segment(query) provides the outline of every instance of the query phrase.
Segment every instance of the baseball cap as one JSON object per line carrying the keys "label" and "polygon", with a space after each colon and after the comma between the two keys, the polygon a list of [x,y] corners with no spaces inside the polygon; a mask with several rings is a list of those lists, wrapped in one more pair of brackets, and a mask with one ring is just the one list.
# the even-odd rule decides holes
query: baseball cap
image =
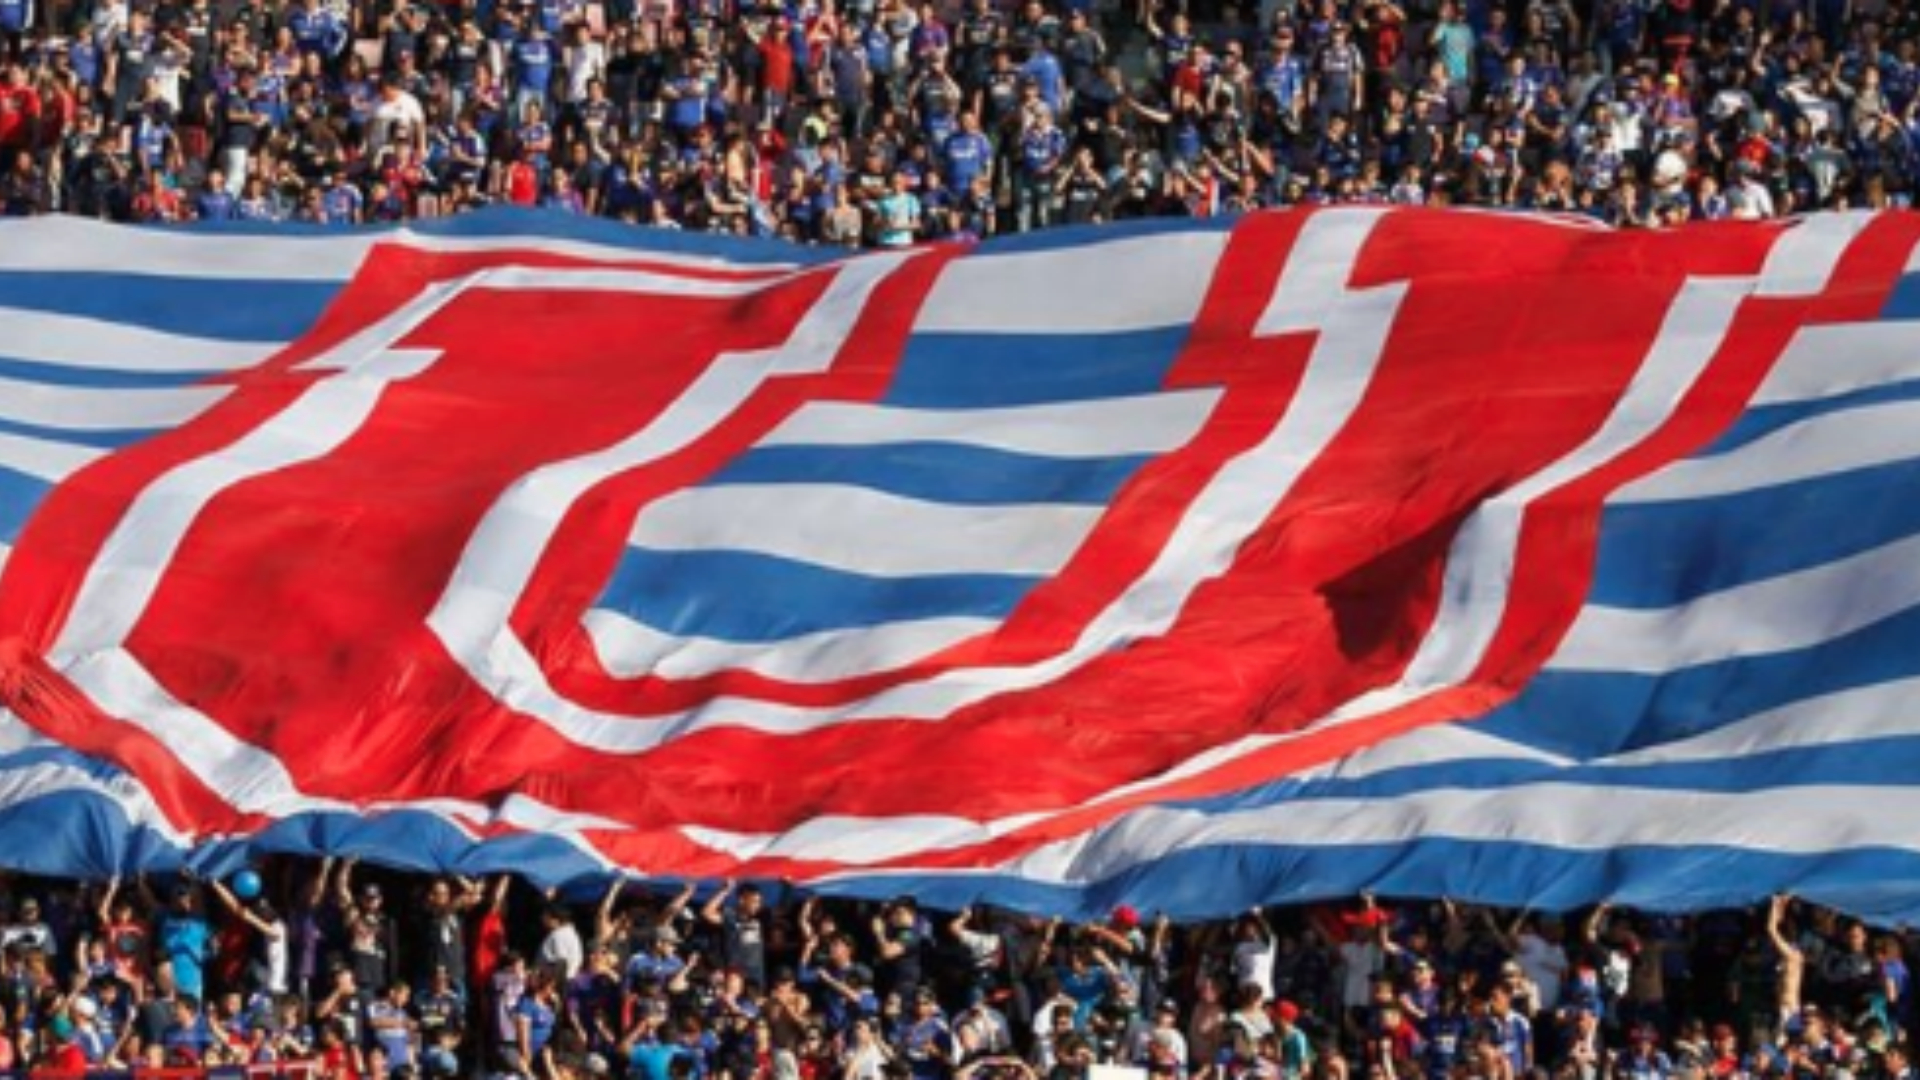
{"label": "baseball cap", "polygon": [[1116,907],[1112,914],[1112,922],[1118,926],[1129,929],[1136,928],[1141,920],[1137,910],[1131,905],[1122,904]]}

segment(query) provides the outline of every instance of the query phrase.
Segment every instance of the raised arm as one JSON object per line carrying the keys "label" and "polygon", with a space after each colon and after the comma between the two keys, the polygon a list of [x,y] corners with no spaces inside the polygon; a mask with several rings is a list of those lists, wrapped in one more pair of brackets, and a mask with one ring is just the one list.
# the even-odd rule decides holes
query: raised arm
{"label": "raised arm", "polygon": [[610,941],[613,935],[615,909],[626,885],[626,880],[616,875],[611,881],[596,911],[595,928],[595,937],[597,942],[604,943]]}
{"label": "raised arm", "polygon": [[112,906],[121,884],[119,875],[111,877],[99,897],[96,913],[100,925],[103,930],[112,924],[111,914]]}
{"label": "raised arm", "polygon": [[334,881],[333,900],[335,906],[351,917],[355,909],[352,893],[352,875],[358,859],[348,858],[341,863]]}
{"label": "raised arm", "polygon": [[1769,939],[1778,953],[1785,957],[1799,958],[1801,953],[1797,946],[1787,939],[1783,931],[1782,925],[1786,909],[1791,900],[1790,896],[1783,894],[1773,896],[1770,904],[1766,928]]}
{"label": "raised arm", "polygon": [[735,891],[737,884],[734,879],[727,879],[719,890],[702,906],[700,914],[704,922],[713,925],[721,925],[724,921],[724,904]]}
{"label": "raised arm", "polygon": [[318,908],[324,899],[329,878],[333,872],[335,861],[334,857],[329,855],[322,859],[318,871],[308,883],[305,898],[307,908]]}
{"label": "raised arm", "polygon": [[1583,943],[1589,946],[1598,944],[1602,927],[1611,905],[1604,902],[1595,906],[1587,918],[1582,924],[1581,933]]}
{"label": "raised arm", "polygon": [[658,925],[669,925],[687,907],[694,895],[696,887],[692,881],[688,881],[662,911],[658,921]]}
{"label": "raised arm", "polygon": [[210,878],[208,884],[221,904],[250,927],[268,937],[277,940],[285,933],[281,925],[269,922],[241,903],[219,879]]}

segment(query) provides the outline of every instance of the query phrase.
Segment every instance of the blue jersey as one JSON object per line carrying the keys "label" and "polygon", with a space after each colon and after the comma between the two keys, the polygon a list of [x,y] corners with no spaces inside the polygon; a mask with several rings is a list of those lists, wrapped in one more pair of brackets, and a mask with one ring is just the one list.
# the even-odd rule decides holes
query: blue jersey
{"label": "blue jersey", "polygon": [[526,37],[518,40],[513,46],[512,57],[516,86],[522,90],[528,90],[544,94],[550,85],[554,66],[554,49],[551,39]]}
{"label": "blue jersey", "polygon": [[297,47],[303,52],[331,55],[341,42],[343,31],[334,15],[325,9],[308,10],[303,8],[292,13],[288,18],[287,26],[291,32]]}
{"label": "blue jersey", "polygon": [[943,152],[945,178],[950,189],[958,192],[965,191],[989,166],[993,152],[991,143],[984,134],[961,132],[950,137],[944,145]]}
{"label": "blue jersey", "polygon": [[1020,148],[1022,161],[1029,174],[1035,176],[1048,176],[1058,165],[1067,145],[1065,135],[1058,128],[1048,127],[1031,129],[1022,139]]}
{"label": "blue jersey", "polygon": [[554,1031],[556,1016],[554,1009],[535,995],[529,994],[522,997],[514,1008],[516,1021],[525,1020],[527,1024],[527,1044],[521,1051],[530,1058],[536,1056],[545,1048]]}
{"label": "blue jersey", "polygon": [[201,194],[196,201],[197,216],[200,220],[213,221],[232,220],[236,215],[236,203],[233,197],[224,190],[211,190]]}

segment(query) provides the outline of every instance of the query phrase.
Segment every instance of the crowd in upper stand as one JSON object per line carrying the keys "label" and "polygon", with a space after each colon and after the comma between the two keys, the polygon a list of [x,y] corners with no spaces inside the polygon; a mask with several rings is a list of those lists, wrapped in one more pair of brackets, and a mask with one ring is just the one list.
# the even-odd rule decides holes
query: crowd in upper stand
{"label": "crowd in upper stand", "polygon": [[1327,203],[1464,204],[1582,213],[1624,226],[1908,203],[1920,158],[1920,11],[1908,0],[1257,0],[902,0],[56,0],[0,0],[0,209],[9,214],[60,212],[151,222],[238,218],[347,224],[453,214],[488,204],[536,205],[644,224],[846,245],[890,246],[1143,216],[1206,216],[1261,207]]}

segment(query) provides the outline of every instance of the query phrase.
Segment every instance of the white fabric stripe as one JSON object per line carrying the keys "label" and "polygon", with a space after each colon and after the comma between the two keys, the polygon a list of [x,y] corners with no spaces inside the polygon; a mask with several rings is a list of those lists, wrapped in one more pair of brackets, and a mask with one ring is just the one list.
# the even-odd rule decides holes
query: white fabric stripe
{"label": "white fabric stripe", "polygon": [[0,420],[71,431],[131,431],[171,427],[191,419],[222,399],[228,391],[221,386],[196,386],[156,389],[106,389],[45,384],[0,378]]}
{"label": "white fabric stripe", "polygon": [[1172,809],[1140,810],[1090,834],[1049,845],[997,868],[997,872],[1059,883],[1103,880],[1178,850],[1217,845],[1279,845],[1320,848],[1407,843],[1425,839],[1536,844],[1569,851],[1602,852],[1623,847],[1681,848],[1702,845],[1801,855],[1823,855],[1840,848],[1917,849],[1910,816],[1920,812],[1920,789],[1873,787],[1868,798],[1858,786],[1808,785],[1734,794],[1547,782],[1502,788],[1496,797],[1478,790],[1436,789],[1397,799],[1315,799],[1289,803],[1281,813],[1269,807],[1215,815]]}
{"label": "white fabric stripe", "polygon": [[922,813],[888,818],[821,815],[809,819],[782,834],[742,833],[691,825],[680,830],[688,840],[743,861],[758,858],[803,858],[854,867],[875,865],[884,861],[990,842],[998,834],[968,819]]}
{"label": "white fabric stripe", "polygon": [[938,410],[839,402],[810,402],[764,437],[756,446],[867,446],[919,442],[949,443],[1028,455],[1075,460],[1165,453],[1184,445],[1204,422],[1221,396],[1218,390],[1207,389],[1088,401],[966,410]]}
{"label": "white fabric stripe", "polygon": [[996,628],[997,620],[963,617],[921,620],[807,634],[775,643],[745,644],[662,633],[616,612],[596,608],[587,612],[582,621],[606,670],[618,678],[632,678],[649,675],[675,679],[693,679],[725,671],[746,670],[773,679],[814,682],[850,678],[894,669]]}
{"label": "white fabric stripe", "polygon": [[1362,247],[1386,211],[1380,207],[1319,214],[1300,234],[1282,272],[1281,280],[1256,324],[1255,335],[1263,337],[1320,329],[1325,313],[1340,301]]}
{"label": "white fabric stripe", "polygon": [[91,272],[224,280],[346,281],[357,268],[369,247],[383,236],[365,233],[316,238],[232,235],[124,227],[67,215],[12,220],[0,225],[0,270],[39,272]]}
{"label": "white fabric stripe", "polygon": [[[1148,572],[1087,628],[1069,650],[1037,664],[1004,668],[973,668],[898,687],[860,702],[832,707],[796,707],[743,698],[715,697],[692,709],[650,717],[656,723],[636,724],[634,716],[586,709],[557,695],[524,645],[502,630],[481,641],[449,642],[452,654],[465,658],[484,648],[490,668],[468,667],[485,687],[580,745],[610,753],[635,753],[694,730],[733,726],[773,732],[799,732],[862,719],[935,719],[959,707],[1007,692],[1042,685],[1135,638],[1165,632],[1195,588],[1227,569],[1242,540],[1257,529],[1358,407],[1373,376],[1406,286],[1390,285],[1345,294],[1326,314],[1300,387],[1280,423],[1261,443],[1229,462],[1206,486]],[[462,626],[504,625],[504,616],[435,622],[444,639]],[[473,604],[508,605],[518,589],[488,594],[474,590]],[[1305,232],[1334,227],[1341,214],[1324,212],[1306,223]],[[443,608],[437,619],[460,614]]]}
{"label": "white fabric stripe", "polygon": [[1909,538],[1812,568],[1730,588],[1669,608],[1642,610],[1589,605],[1583,609],[1548,667],[1559,671],[1602,671],[1658,675],[1734,658],[1762,656],[1811,647],[1897,615],[1920,602],[1920,537]]}
{"label": "white fabric stripe", "polygon": [[633,546],[662,551],[733,551],[758,553],[867,576],[890,577],[954,574],[1048,575],[1062,567],[1105,511],[1103,507],[1042,504],[994,507],[988,514],[973,506],[934,503],[852,485],[797,484],[735,484],[681,490],[655,501],[641,512],[628,539]]}
{"label": "white fabric stripe", "polygon": [[57,483],[104,455],[106,451],[94,447],[56,442],[8,433],[0,433],[0,469],[22,473],[50,483]]}
{"label": "white fabric stripe", "polygon": [[1846,249],[1877,215],[1871,211],[1854,211],[1845,213],[1818,213],[1798,219],[1771,248],[1755,295],[1765,297],[1812,296],[1825,288]]}
{"label": "white fabric stripe", "polygon": [[1920,401],[1902,401],[1840,410],[1807,418],[1723,453],[1684,460],[1663,468],[1616,494],[1613,504],[1644,504],[1701,499],[1760,490],[1920,457]]}
{"label": "white fabric stripe", "polygon": [[914,325],[917,333],[1013,334],[1102,334],[1185,326],[1197,315],[1229,236],[1222,230],[1090,242],[1059,249],[999,254],[988,249],[948,264],[931,290]]}
{"label": "white fabric stripe", "polygon": [[1759,406],[1815,401],[1866,389],[1920,380],[1920,357],[1915,357],[1916,326],[1908,321],[1873,322],[1802,327],[1750,403]]}
{"label": "white fabric stripe", "polygon": [[0,338],[0,356],[29,362],[75,368],[133,372],[174,373],[219,372],[252,366],[274,354],[282,345],[269,342],[241,342],[189,337],[79,316],[0,306],[0,324],[6,331]]}

